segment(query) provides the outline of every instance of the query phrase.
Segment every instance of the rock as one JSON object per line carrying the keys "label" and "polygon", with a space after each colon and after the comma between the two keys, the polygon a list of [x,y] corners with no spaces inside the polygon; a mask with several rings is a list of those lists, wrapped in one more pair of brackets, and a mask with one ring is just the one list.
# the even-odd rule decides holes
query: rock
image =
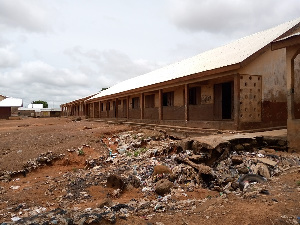
{"label": "rock", "polygon": [[257,158],[258,161],[268,165],[270,166],[274,166],[273,167],[278,163],[274,161],[266,158]]}
{"label": "rock", "polygon": [[266,151],[264,150],[259,150],[258,153],[259,154],[265,155],[266,153]]}
{"label": "rock", "polygon": [[237,168],[238,172],[242,174],[246,174],[250,171],[249,170],[246,166],[242,166],[244,167]]}
{"label": "rock", "polygon": [[171,188],[173,187],[173,183],[166,179],[161,179],[163,180],[160,180],[156,183],[155,190],[156,193],[163,196],[164,195],[171,192]]}
{"label": "rock", "polygon": [[232,164],[237,165],[243,163],[243,159],[242,156],[238,155],[235,155],[231,157],[232,163]]}
{"label": "rock", "polygon": [[257,166],[257,170],[258,174],[268,179],[271,177],[270,174],[268,167],[264,164],[262,163],[258,163]]}
{"label": "rock", "polygon": [[105,206],[111,207],[113,204],[112,200],[109,198],[105,198],[96,206],[99,208],[103,208]]}
{"label": "rock", "polygon": [[154,165],[154,169],[153,176],[154,176],[158,174],[164,174],[162,173],[166,174],[170,174],[172,172],[169,167],[162,165],[156,165],[155,167]]}
{"label": "rock", "polygon": [[207,155],[205,154],[201,154],[199,155],[193,155],[188,157],[189,159],[190,160],[197,163],[198,162],[202,161],[204,161],[202,160],[207,158]]}
{"label": "rock", "polygon": [[238,144],[233,147],[235,151],[244,151],[245,150],[243,145],[239,144]]}
{"label": "rock", "polygon": [[107,184],[106,182],[107,187],[110,187],[111,188],[123,190],[125,187],[125,181],[124,183],[123,178],[117,175],[113,174],[114,175],[110,175],[107,179]]}

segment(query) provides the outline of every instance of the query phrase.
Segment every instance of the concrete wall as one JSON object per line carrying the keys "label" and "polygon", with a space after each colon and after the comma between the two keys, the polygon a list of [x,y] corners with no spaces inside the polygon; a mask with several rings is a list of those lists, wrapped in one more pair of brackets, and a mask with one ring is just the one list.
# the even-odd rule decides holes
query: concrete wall
{"label": "concrete wall", "polygon": [[269,50],[257,58],[252,62],[241,69],[239,71],[240,74],[254,75],[262,75],[262,111],[261,120],[262,122],[260,126],[279,126],[286,125],[287,113],[286,81],[286,72],[285,68],[286,64],[285,57],[285,49],[282,49],[273,51]]}
{"label": "concrete wall", "polygon": [[294,114],[296,119],[300,119],[300,54],[295,58],[294,63],[294,86],[295,84],[294,93]]}
{"label": "concrete wall", "polygon": [[0,107],[0,119],[8,119],[11,115],[11,107]]}

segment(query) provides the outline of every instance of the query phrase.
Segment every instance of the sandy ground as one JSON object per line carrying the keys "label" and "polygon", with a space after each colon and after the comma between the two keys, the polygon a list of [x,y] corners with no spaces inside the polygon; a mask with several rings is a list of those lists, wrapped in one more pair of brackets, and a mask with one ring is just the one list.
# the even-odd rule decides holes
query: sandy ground
{"label": "sandy ground", "polygon": [[[85,169],[85,161],[90,158],[97,158],[106,154],[106,149],[100,139],[111,136],[119,132],[134,130],[129,125],[113,125],[83,120],[76,123],[69,118],[27,118],[22,120],[0,120],[0,171],[12,171],[22,169],[24,163],[37,157],[42,153],[50,151],[59,154],[66,154],[64,158],[27,174],[26,177],[21,176],[15,177],[9,182],[0,182],[0,222],[9,221],[11,217],[6,213],[21,205],[45,207],[50,210],[60,207],[94,208],[113,190],[99,185],[92,185],[86,190],[92,197],[84,203],[62,205],[59,198],[65,191],[65,187],[69,182],[65,177],[71,177],[79,171]],[[251,198],[242,197],[234,194],[220,195],[220,193],[204,189],[191,192],[185,198],[205,199],[204,203],[193,206],[193,210],[184,210],[177,212],[168,211],[163,213],[153,212],[151,216],[132,216],[125,220],[118,220],[117,224],[218,224],[297,224],[297,219],[300,215],[300,169],[296,167],[286,171],[278,177],[273,177],[268,183],[269,195],[261,195]],[[125,203],[132,199],[144,198],[140,189],[135,189],[130,191],[126,191],[117,199],[113,202]],[[85,155],[79,155],[67,150],[84,146]],[[154,194],[148,198],[157,198]],[[134,131],[139,132],[138,128]]]}

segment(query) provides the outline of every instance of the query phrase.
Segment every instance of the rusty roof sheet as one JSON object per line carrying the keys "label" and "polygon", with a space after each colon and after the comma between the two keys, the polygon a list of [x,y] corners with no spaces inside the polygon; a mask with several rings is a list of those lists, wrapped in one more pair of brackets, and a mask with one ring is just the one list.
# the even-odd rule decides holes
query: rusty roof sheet
{"label": "rusty roof sheet", "polygon": [[192,57],[145,74],[121,82],[105,90],[90,98],[90,100],[114,94],[163,82],[182,77],[197,73],[199,73],[240,63],[279,37],[292,28],[300,22],[300,18],[287,22],[270,29],[250,35],[232,42],[226,45],[207,51]]}

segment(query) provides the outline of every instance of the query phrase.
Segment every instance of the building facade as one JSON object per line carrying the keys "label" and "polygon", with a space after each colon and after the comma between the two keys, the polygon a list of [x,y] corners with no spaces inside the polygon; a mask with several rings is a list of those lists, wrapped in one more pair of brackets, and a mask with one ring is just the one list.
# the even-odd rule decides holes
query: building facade
{"label": "building facade", "polygon": [[[287,77],[286,72],[287,66],[286,48],[271,49],[275,42],[300,32],[300,19],[296,19],[265,31],[254,34],[238,40],[227,45],[208,51],[196,56],[143,75],[124,81],[111,87],[88,98],[83,98],[61,106],[65,116],[86,116],[90,118],[98,118],[110,120],[123,120],[139,122],[207,128],[239,130],[286,126],[288,114],[287,105]],[[293,98],[295,102],[294,107],[295,117],[300,118],[300,95],[295,94]],[[293,67],[293,73],[299,76],[300,58],[295,56]],[[299,80],[295,79],[294,90],[299,88]]]}

